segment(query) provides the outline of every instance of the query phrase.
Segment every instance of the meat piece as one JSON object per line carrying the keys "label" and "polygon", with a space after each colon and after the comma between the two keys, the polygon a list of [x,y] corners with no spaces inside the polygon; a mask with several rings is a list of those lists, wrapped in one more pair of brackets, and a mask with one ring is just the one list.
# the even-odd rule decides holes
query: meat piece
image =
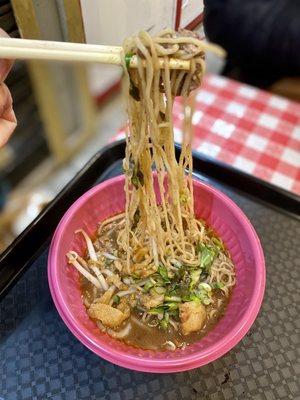
{"label": "meat piece", "polygon": [[125,297],[122,297],[119,304],[118,303],[117,309],[123,312],[124,315],[126,319],[130,316],[130,307],[128,301]]}
{"label": "meat piece", "polygon": [[181,324],[181,329],[183,334],[186,335],[199,330],[203,328],[206,318],[206,312],[205,308],[203,304],[196,302],[193,301],[184,303],[179,306],[179,313]]}
{"label": "meat piece", "polygon": [[152,296],[148,295],[142,295],[141,298],[141,302],[143,306],[144,306],[148,309],[156,307],[163,303],[164,299],[164,295],[163,294],[161,295],[156,295]]}
{"label": "meat piece", "polygon": [[138,263],[131,265],[131,273],[133,273],[137,275],[142,278],[145,278],[151,275],[155,272],[156,272],[157,268],[156,266],[145,265]]}
{"label": "meat piece", "polygon": [[95,303],[99,303],[108,304],[115,290],[115,287],[113,286],[111,286],[101,297],[95,300]]}
{"label": "meat piece", "polygon": [[135,307],[137,304],[137,299],[135,294],[131,294],[133,295],[130,295],[126,297],[128,301],[128,303],[131,309]]}
{"label": "meat piece", "polygon": [[136,253],[134,257],[134,261],[137,263],[141,262],[145,257],[145,256],[149,251],[147,247],[141,247]]}
{"label": "meat piece", "polygon": [[113,329],[116,328],[121,325],[124,320],[128,318],[129,314],[128,316],[125,314],[120,310],[106,304],[100,303],[98,302],[94,302],[90,307],[88,310],[88,313],[91,318],[97,319],[101,321],[105,326]]}
{"label": "meat piece", "polygon": [[119,289],[123,289],[124,284],[122,282],[119,276],[120,275],[115,274],[113,275],[108,277],[107,279],[108,283],[113,284]]}
{"label": "meat piece", "polygon": [[117,268],[119,272],[121,272],[123,268],[123,266],[120,260],[116,259],[118,260],[114,260],[114,264],[116,268]]}

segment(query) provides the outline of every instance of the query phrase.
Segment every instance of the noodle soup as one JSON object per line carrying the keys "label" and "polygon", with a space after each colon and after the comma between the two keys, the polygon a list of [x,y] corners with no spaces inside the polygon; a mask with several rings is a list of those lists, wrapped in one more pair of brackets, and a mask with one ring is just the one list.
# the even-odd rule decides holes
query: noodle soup
{"label": "noodle soup", "polygon": [[[126,260],[126,254],[118,249],[117,239],[120,228],[126,223],[122,214],[100,225],[94,240],[88,238],[87,247],[91,249],[91,242],[97,256],[101,271],[109,287],[107,291],[97,288],[87,277],[81,276],[81,289],[83,302],[89,315],[98,324],[99,329],[133,346],[145,349],[156,350],[173,350],[177,348],[183,348],[191,343],[199,340],[210,331],[224,314],[235,280],[234,268],[229,255],[222,242],[212,230],[206,227],[204,221],[199,221],[205,232],[204,244],[197,249],[199,262],[197,266],[182,265],[179,261],[173,260],[172,272],[166,272],[163,268],[159,268],[154,272],[148,273],[147,268],[137,268],[137,272],[131,276],[124,273],[124,267]],[[111,308],[106,308],[107,316],[101,311],[99,315],[96,310],[103,309],[103,304],[121,311],[128,317],[122,321],[124,315],[120,314],[120,322],[111,322]],[[80,262],[87,266],[93,264],[88,250],[86,256],[82,259],[78,256]],[[141,263],[145,260],[146,254],[140,251],[137,257]],[[108,322],[109,326],[104,324]]]}
{"label": "noodle soup", "polygon": [[[124,214],[117,215],[101,223],[93,242],[83,230],[77,231],[86,239],[87,253],[83,258],[71,250],[67,255],[68,261],[83,275],[81,283],[83,298],[89,316],[98,323],[99,329],[134,346],[150,349],[171,349],[182,348],[206,334],[223,314],[235,281],[234,266],[222,242],[204,223],[195,217],[192,174],[192,136],[193,96],[189,96],[191,91],[200,85],[204,71],[204,56],[203,45],[195,33],[184,30],[177,32],[171,29],[166,29],[152,38],[146,31],[126,39],[123,46],[124,83],[129,121],[126,139],[126,149],[123,167],[125,178],[124,188],[126,201]],[[182,150],[178,161],[175,156],[172,106],[177,95],[183,96],[184,109]],[[189,62],[189,70],[169,69],[169,57]],[[130,60],[134,56],[137,62],[137,68],[130,68]],[[156,172],[154,180],[152,167]],[[159,61],[164,61],[163,69]],[[158,191],[154,186],[157,181]]]}

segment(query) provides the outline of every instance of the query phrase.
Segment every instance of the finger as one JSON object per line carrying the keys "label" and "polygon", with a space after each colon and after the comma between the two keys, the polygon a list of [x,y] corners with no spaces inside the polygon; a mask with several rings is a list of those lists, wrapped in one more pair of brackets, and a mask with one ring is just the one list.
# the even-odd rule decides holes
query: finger
{"label": "finger", "polygon": [[[1,59],[0,60],[0,83],[2,83],[6,78],[13,64],[13,60]],[[9,35],[4,31],[0,28],[0,37],[9,37]]]}
{"label": "finger", "polygon": [[1,61],[0,59],[0,83],[4,82],[4,81],[9,73],[10,70],[13,64],[13,61],[11,60],[2,59]]}
{"label": "finger", "polygon": [[13,132],[17,124],[16,117],[12,107],[12,98],[10,92],[5,84],[1,84],[0,87],[0,147],[6,144],[10,136]]}
{"label": "finger", "polygon": [[0,148],[5,145],[13,132],[17,124],[15,123],[17,122],[13,122],[3,119],[0,118]]}
{"label": "finger", "polygon": [[16,123],[17,121],[15,114],[15,113],[12,106],[8,106],[5,110],[1,117],[1,119],[7,120],[7,121],[11,122]]}
{"label": "finger", "polygon": [[11,106],[13,102],[11,94],[6,84],[2,83],[1,85],[0,83],[0,116],[2,119],[2,115],[7,108]]}

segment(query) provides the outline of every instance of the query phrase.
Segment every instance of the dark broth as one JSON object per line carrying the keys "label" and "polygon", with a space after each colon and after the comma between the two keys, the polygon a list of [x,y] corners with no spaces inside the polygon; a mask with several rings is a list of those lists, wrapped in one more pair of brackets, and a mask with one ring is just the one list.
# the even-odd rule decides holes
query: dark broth
{"label": "dark broth", "polygon": [[[130,320],[132,328],[128,336],[123,339],[119,339],[132,346],[145,349],[154,350],[167,350],[165,345],[167,341],[171,341],[179,348],[184,348],[185,346],[198,341],[205,336],[208,332],[212,330],[224,314],[228,303],[230,299],[231,292],[226,297],[220,289],[214,289],[212,297],[213,301],[212,304],[206,306],[207,317],[206,322],[202,329],[188,335],[184,335],[172,328],[172,327],[165,331],[157,327],[152,327],[141,321],[142,311],[140,313],[133,309],[128,320],[125,321],[120,328],[121,330]],[[87,308],[95,300],[101,295],[100,291],[91,283],[85,278],[81,274],[80,281],[83,302]],[[110,236],[105,235],[105,230],[101,236],[101,241],[97,238],[93,241],[97,249],[109,252],[117,248],[116,239],[116,230],[113,230]],[[216,234],[210,228],[209,235],[218,238]],[[110,223],[109,230],[113,227],[115,223]]]}

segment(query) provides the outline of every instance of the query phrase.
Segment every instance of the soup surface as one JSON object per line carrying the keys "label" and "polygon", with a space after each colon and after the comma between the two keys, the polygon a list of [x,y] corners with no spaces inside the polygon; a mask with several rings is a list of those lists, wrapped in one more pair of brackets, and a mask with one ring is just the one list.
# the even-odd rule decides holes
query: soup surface
{"label": "soup surface", "polygon": [[[98,325],[100,329],[130,345],[144,349],[159,350],[173,350],[177,348],[183,348],[191,343],[198,341],[210,331],[224,314],[231,295],[233,285],[232,278],[225,273],[212,276],[211,271],[219,266],[220,269],[232,265],[229,255],[222,242],[210,228],[206,228],[210,244],[199,249],[199,266],[195,268],[187,265],[175,264],[172,273],[159,267],[157,271],[152,272],[148,275],[135,273],[129,276],[123,273],[121,260],[126,256],[118,251],[117,236],[120,225],[124,224],[124,218],[120,218],[104,226],[100,227],[93,241],[94,248],[101,260],[98,266],[106,280],[110,289],[105,292],[97,287],[81,274],[81,283],[82,299],[89,315]],[[109,306],[125,313],[127,317],[117,326],[106,326],[106,315],[97,314],[97,309],[106,307],[105,302]],[[88,265],[92,263],[87,253],[83,261]],[[111,318],[111,308],[107,308],[107,319]],[[139,261],[143,260],[142,250],[140,256]],[[216,276],[221,280],[215,281]]]}

